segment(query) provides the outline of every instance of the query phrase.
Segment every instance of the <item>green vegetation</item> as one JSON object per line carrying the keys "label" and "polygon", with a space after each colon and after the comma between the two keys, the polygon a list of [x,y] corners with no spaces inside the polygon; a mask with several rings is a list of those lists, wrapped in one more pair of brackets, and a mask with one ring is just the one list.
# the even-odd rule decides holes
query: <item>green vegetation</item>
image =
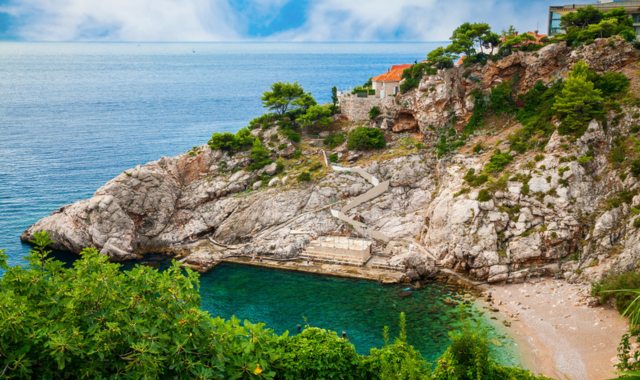
{"label": "green vegetation", "polygon": [[450,68],[454,66],[455,53],[448,51],[443,47],[438,47],[432,51],[427,55],[427,59],[432,65],[438,69],[443,69]]}
{"label": "green vegetation", "polygon": [[298,117],[297,120],[303,128],[316,127],[326,127],[330,125],[333,120],[331,117],[333,113],[332,110],[331,105],[312,105],[307,109],[305,113]]}
{"label": "green vegetation", "polygon": [[556,96],[553,109],[560,120],[559,132],[564,135],[571,134],[576,136],[580,136],[585,132],[589,122],[595,118],[599,119],[604,115],[602,91],[596,88],[593,82],[589,81],[589,68],[583,60],[575,64],[560,93]]}
{"label": "green vegetation", "polygon": [[[493,32],[488,24],[484,23],[469,23],[467,22],[455,29],[451,37],[452,43],[445,49],[450,52],[460,54],[466,54],[465,65],[467,65],[478,62],[482,63],[487,61],[488,53],[492,51],[494,47],[498,47],[500,43],[499,35]],[[484,52],[486,48],[487,53]]]}
{"label": "green vegetation", "polygon": [[298,180],[298,182],[308,182],[312,180],[312,178],[311,174],[307,171],[300,173],[297,178]]}
{"label": "green vegetation", "polygon": [[270,157],[270,151],[264,147],[260,139],[256,138],[253,143],[252,148],[250,152],[250,160],[249,169],[253,171],[261,169],[266,166],[273,162]]}
{"label": "green vegetation", "polygon": [[432,75],[436,74],[437,70],[428,63],[424,62],[420,62],[404,70],[402,75],[403,81],[400,85],[400,89],[401,93],[405,93],[415,88],[417,88],[421,80],[424,75]]}
{"label": "green vegetation", "polygon": [[625,272],[625,273],[610,275],[606,277],[592,286],[592,295],[599,297],[601,303],[605,303],[613,299],[616,309],[622,314],[629,306],[636,296],[632,294],[621,292],[616,292],[616,290],[625,289],[640,289],[640,273],[636,272]]}
{"label": "green vegetation", "polygon": [[486,202],[491,200],[493,198],[487,189],[481,189],[478,194],[477,196],[477,200],[480,202]]}
{"label": "green vegetation", "polygon": [[628,41],[633,41],[636,37],[632,19],[623,8],[616,8],[604,13],[597,9],[591,6],[580,8],[575,12],[568,13],[562,17],[561,24],[566,33],[563,37],[567,42],[568,45],[588,44],[592,42],[597,38],[605,38],[618,35]]}
{"label": "green vegetation", "polygon": [[70,268],[50,258],[47,248],[51,241],[46,233],[35,233],[33,242],[35,246],[28,257],[29,267],[8,267],[7,256],[0,252],[0,267],[6,271],[0,279],[0,362],[3,379],[35,378],[114,378],[137,379],[164,378],[235,379],[361,379],[382,380],[507,378],[512,379],[536,379],[527,371],[499,366],[489,355],[489,342],[480,329],[464,328],[460,333],[451,333],[452,345],[438,361],[432,375],[431,367],[417,351],[407,343],[404,314],[400,316],[400,334],[390,345],[387,331],[384,347],[372,349],[369,355],[358,355],[353,345],[333,332],[308,326],[298,335],[278,335],[260,324],[215,318],[200,309],[198,274],[174,262],[165,272],[139,265],[126,271],[93,248],[83,250],[80,258]]}
{"label": "green vegetation", "polygon": [[377,118],[381,113],[381,111],[379,107],[377,106],[373,106],[369,111],[368,115],[370,120],[373,120]]}
{"label": "green vegetation", "polygon": [[331,134],[324,138],[323,143],[327,148],[332,149],[333,149],[344,143],[346,140],[346,135],[343,133],[337,133],[335,134]]}
{"label": "green vegetation", "polygon": [[347,139],[348,149],[353,150],[362,150],[381,149],[385,147],[386,143],[384,133],[382,130],[376,128],[358,127],[350,132]]}
{"label": "green vegetation", "polygon": [[637,343],[640,338],[640,273],[634,271],[615,274],[610,274],[601,281],[592,285],[592,295],[599,297],[601,304],[613,300],[618,311],[629,318],[630,331],[622,337],[621,341],[618,347],[618,364],[615,365],[621,372],[619,379],[638,379],[640,375],[640,351],[632,349],[631,340],[634,339]]}
{"label": "green vegetation", "polygon": [[334,115],[338,113],[339,109],[337,103],[338,105],[338,94],[337,87],[335,86],[333,86],[331,90],[332,95],[331,96],[332,102],[331,107],[332,115]]}
{"label": "green vegetation", "polygon": [[517,111],[516,103],[514,97],[513,85],[511,81],[505,81],[492,88],[489,96],[490,102],[490,108],[496,115],[513,114]]}
{"label": "green vegetation", "polygon": [[264,93],[262,97],[263,106],[268,109],[274,111],[277,115],[282,116],[291,111],[299,110],[304,111],[311,106],[316,104],[315,100],[296,82],[292,83],[280,82],[276,82],[271,85],[271,90]]}
{"label": "green vegetation", "polygon": [[506,152],[501,152],[500,150],[496,150],[492,156],[490,157],[489,161],[485,166],[484,171],[487,173],[498,173],[502,172],[505,167],[513,161],[513,156]]}
{"label": "green vegetation", "polygon": [[221,133],[214,133],[210,139],[208,144],[212,150],[221,150],[233,154],[248,149],[252,146],[255,138],[246,127],[238,131],[235,135],[229,132]]}

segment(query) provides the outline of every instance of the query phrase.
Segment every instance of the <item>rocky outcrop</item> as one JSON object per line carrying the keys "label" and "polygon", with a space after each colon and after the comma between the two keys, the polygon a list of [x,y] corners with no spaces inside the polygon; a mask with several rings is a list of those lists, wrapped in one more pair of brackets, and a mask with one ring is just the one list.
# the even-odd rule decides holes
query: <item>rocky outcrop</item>
{"label": "rocky outcrop", "polygon": [[[375,243],[374,250],[394,265],[405,267],[409,278],[433,274],[433,260],[442,268],[488,282],[519,280],[534,275],[553,275],[594,280],[608,271],[637,269],[640,258],[640,229],[634,226],[640,202],[639,185],[628,169],[614,167],[609,159],[615,136],[628,136],[640,120],[640,108],[628,105],[616,115],[610,115],[607,128],[594,120],[581,138],[573,141],[554,133],[543,150],[518,155],[502,177],[492,180],[490,200],[478,201],[479,188],[470,187],[464,178],[469,169],[481,170],[492,152],[482,154],[460,153],[438,160],[430,149],[415,149],[403,156],[381,155],[360,165],[365,172],[333,171],[312,184],[297,184],[273,165],[256,172],[247,171],[247,154],[230,155],[204,147],[174,158],[164,158],[126,171],[97,190],[92,198],[68,205],[33,225],[21,237],[28,241],[35,230],[49,230],[57,248],[76,252],[89,245],[116,260],[138,258],[149,252],[162,252],[180,257],[183,261],[206,269],[225,256],[263,257],[278,260],[297,258],[312,239],[327,235],[358,236],[357,230],[331,215],[331,210],[344,210],[346,219],[356,221],[389,238]],[[483,67],[455,68],[423,79],[418,89],[397,98],[394,107],[384,110],[387,118],[404,115],[401,123],[395,123],[397,131],[412,131],[416,124],[426,141],[442,128],[468,118],[473,109],[473,89],[487,90],[498,82],[518,77],[518,92],[525,92],[539,80],[549,82],[566,75],[571,64],[583,58],[596,70],[628,70],[637,60],[637,52],[628,44],[612,38],[572,51],[562,44],[550,45],[534,53],[517,53]],[[373,188],[367,174],[390,186],[366,202],[353,201]],[[624,193],[624,202],[611,202]],[[306,155],[322,153],[312,148]],[[491,143],[501,148],[499,138]]]}

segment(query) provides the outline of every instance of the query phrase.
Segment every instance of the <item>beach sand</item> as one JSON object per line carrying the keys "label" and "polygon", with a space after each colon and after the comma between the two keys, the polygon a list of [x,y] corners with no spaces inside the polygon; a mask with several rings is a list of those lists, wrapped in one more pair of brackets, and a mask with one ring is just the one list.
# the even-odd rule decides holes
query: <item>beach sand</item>
{"label": "beach sand", "polygon": [[589,307],[589,286],[584,284],[570,284],[564,281],[552,279],[541,279],[519,284],[492,285],[485,293],[485,299],[491,295],[485,307],[507,325],[507,330],[516,342],[524,366],[536,373],[559,379],[592,380],[612,379],[615,375],[614,365],[621,336],[627,332],[627,322],[616,310],[606,307]]}

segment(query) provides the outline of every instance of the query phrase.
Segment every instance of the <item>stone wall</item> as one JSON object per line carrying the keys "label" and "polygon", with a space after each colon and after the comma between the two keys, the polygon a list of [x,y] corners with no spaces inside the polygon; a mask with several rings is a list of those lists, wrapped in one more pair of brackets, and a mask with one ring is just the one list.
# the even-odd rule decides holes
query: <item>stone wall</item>
{"label": "stone wall", "polygon": [[383,108],[389,108],[393,106],[395,97],[387,97],[382,99],[373,95],[365,97],[358,97],[357,95],[349,93],[343,93],[338,95],[338,98],[341,114],[351,121],[364,121],[369,120],[369,112],[372,107],[376,106],[383,110]]}

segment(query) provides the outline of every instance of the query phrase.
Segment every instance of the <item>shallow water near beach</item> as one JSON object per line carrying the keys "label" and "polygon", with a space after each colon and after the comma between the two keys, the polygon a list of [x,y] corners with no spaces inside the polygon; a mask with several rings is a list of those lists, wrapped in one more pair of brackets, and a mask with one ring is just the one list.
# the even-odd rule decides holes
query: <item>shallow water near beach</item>
{"label": "shallow water near beach", "polygon": [[461,315],[460,304],[464,304],[470,315],[466,321],[487,329],[490,341],[494,344],[493,354],[501,363],[514,365],[518,363],[513,341],[498,328],[490,324],[488,318],[479,314],[479,307],[472,301],[472,297],[464,297],[460,290],[453,287],[431,282],[418,290],[402,285],[384,285],[371,281],[322,276],[312,274],[226,263],[201,276],[202,307],[213,314],[226,318],[235,316],[241,320],[261,321],[278,333],[288,332],[296,334],[299,326],[309,325],[333,330],[340,334],[344,331],[360,353],[367,353],[371,347],[380,347],[383,343],[383,327],[389,326],[391,338],[397,336],[399,313],[406,313],[408,339],[426,358],[433,361],[443,353],[449,343],[448,332],[461,326]]}
{"label": "shallow water near beach", "polygon": [[[321,102],[329,102],[331,86],[347,89],[363,83],[371,76],[384,72],[391,64],[408,63],[423,59],[439,43],[349,44],[309,43],[192,43],[160,44],[104,43],[0,43],[0,249],[7,249],[10,265],[24,265],[28,247],[19,242],[19,234],[31,224],[66,204],[89,197],[97,188],[124,170],[164,156],[177,155],[205,142],[214,131],[237,131],[263,112],[259,95],[275,81],[298,81]],[[387,324],[395,336],[399,312],[406,312],[409,340],[429,359],[437,357],[448,345],[447,332],[457,324],[459,319],[456,309],[447,299],[458,299],[459,293],[454,289],[435,284],[407,293],[402,286],[383,286],[378,283],[227,264],[201,276],[202,305],[211,314],[265,323],[279,333],[287,330],[295,334],[298,325],[312,325],[345,332],[361,354],[382,343],[382,329]],[[499,339],[500,329],[491,328],[492,340],[501,346],[496,353],[504,363],[516,363],[509,339]],[[61,258],[72,260],[75,255],[62,253]]]}

